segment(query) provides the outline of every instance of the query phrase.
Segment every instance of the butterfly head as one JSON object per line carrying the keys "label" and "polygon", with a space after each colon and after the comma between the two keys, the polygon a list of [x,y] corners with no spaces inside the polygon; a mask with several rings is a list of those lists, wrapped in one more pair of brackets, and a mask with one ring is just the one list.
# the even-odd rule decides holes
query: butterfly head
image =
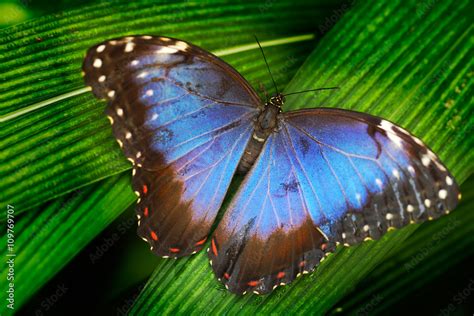
{"label": "butterfly head", "polygon": [[285,98],[283,94],[279,93],[276,94],[276,95],[270,98],[266,105],[266,107],[273,106],[273,107],[277,107],[279,111],[280,114],[282,110],[281,108],[285,101]]}
{"label": "butterfly head", "polygon": [[277,126],[277,118],[278,114],[282,112],[282,106],[285,100],[283,94],[278,93],[269,99],[265,104],[264,108],[258,117],[259,127],[263,134],[265,139],[271,133],[272,133]]}

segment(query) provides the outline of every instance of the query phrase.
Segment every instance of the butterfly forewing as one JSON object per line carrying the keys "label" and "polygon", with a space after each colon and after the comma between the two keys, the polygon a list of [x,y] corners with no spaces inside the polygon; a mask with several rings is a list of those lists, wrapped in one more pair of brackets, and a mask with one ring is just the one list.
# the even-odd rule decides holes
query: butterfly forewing
{"label": "butterfly forewing", "polygon": [[83,66],[86,81],[95,95],[108,101],[106,112],[112,123],[114,133],[126,156],[134,165],[133,187],[139,196],[137,211],[139,218],[139,235],[151,244],[153,251],[162,256],[173,257],[187,255],[202,248],[253,128],[252,119],[256,115],[259,99],[249,85],[236,71],[216,57],[195,46],[182,41],[164,37],[134,36],[104,42],[91,48],[87,55]]}
{"label": "butterfly forewing", "polygon": [[301,173],[314,189],[305,193],[305,199],[313,205],[312,212],[314,221],[328,237],[334,241],[350,245],[368,238],[378,238],[391,227],[397,228],[408,224],[437,218],[453,210],[458,202],[458,187],[450,173],[431,150],[418,139],[403,129],[385,120],[361,113],[335,109],[312,109],[285,113],[281,122],[282,129],[280,132],[293,152],[292,163],[299,166]]}

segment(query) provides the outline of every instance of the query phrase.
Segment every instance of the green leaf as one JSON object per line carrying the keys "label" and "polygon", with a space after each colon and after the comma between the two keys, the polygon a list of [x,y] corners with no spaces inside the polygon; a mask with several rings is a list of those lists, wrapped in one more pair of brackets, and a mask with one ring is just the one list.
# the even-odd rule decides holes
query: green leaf
{"label": "green leaf", "polygon": [[[39,209],[34,209],[17,218],[18,209],[15,205],[14,252],[8,252],[16,254],[14,267],[15,309],[18,310],[28,299],[32,295],[61,269],[124,210],[134,202],[135,197],[129,185],[130,177],[129,175],[111,177],[104,181],[77,191],[58,199]],[[7,294],[6,290],[7,270],[3,268],[0,274],[2,282],[1,301],[6,302]],[[0,314],[8,313],[4,302],[0,307]],[[1,256],[7,259],[7,248],[2,246]],[[7,242],[7,236],[5,232],[0,239],[4,246]],[[92,263],[95,258],[91,257]]]}
{"label": "green leaf", "polygon": [[[1,31],[0,42],[0,70],[2,77],[0,84],[0,149],[1,203],[14,203],[21,211],[93,182],[130,169],[131,165],[125,159],[113,138],[109,124],[103,113],[104,103],[96,100],[90,92],[74,95],[78,92],[84,92],[84,84],[81,75],[82,60],[88,47],[106,39],[132,34],[159,34],[187,39],[212,51],[221,51],[240,45],[254,43],[253,34],[258,34],[262,41],[286,38],[311,33],[314,29],[313,21],[322,20],[332,7],[322,7],[309,1],[303,1],[297,4],[289,0],[266,4],[259,1],[248,1],[237,4],[209,2],[189,2],[161,5],[149,0],[142,1],[105,3],[72,11],[56,16],[47,17]],[[289,45],[279,45],[267,51],[279,85],[285,85],[314,46],[314,42],[308,41]],[[259,82],[269,83],[268,75],[259,51],[255,49],[224,57],[257,87]],[[25,116],[17,114],[37,109]]]}
{"label": "green leaf", "polygon": [[[473,128],[472,103],[472,26],[466,13],[470,5],[468,1],[460,1],[455,4],[439,3],[427,10],[417,13],[416,1],[401,1],[360,3],[337,23],[330,33],[326,35],[285,90],[289,92],[319,87],[338,86],[342,88],[337,92],[330,91],[289,97],[285,110],[303,107],[326,106],[343,107],[371,113],[391,120],[414,132],[435,150],[461,183],[472,173],[473,141],[468,132]],[[335,255],[329,256],[313,274],[299,279],[289,286],[277,290],[265,297],[250,295],[238,297],[227,292],[215,279],[206,263],[208,258],[203,252],[190,259],[182,259],[177,262],[161,261],[133,308],[130,314],[173,313],[254,313],[301,313],[322,314],[326,312],[374,269],[380,262],[403,242],[420,225],[411,225],[404,229],[386,234],[381,240],[365,243],[359,246],[339,249]]]}

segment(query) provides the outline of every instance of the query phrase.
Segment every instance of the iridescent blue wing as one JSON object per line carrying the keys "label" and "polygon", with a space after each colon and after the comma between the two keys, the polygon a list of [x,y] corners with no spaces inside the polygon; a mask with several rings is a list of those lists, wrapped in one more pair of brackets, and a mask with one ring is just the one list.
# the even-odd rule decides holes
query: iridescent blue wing
{"label": "iridescent blue wing", "polygon": [[193,45],[171,38],[143,36],[134,36],[105,42],[91,48],[84,61],[85,80],[97,97],[108,99],[106,111],[112,123],[114,133],[127,158],[133,162],[133,187],[139,196],[137,211],[139,219],[138,234],[149,243],[156,254],[167,257],[177,257],[187,255],[200,249],[205,241],[252,131],[252,118],[256,115],[259,99],[248,83],[232,68],[220,59]]}
{"label": "iridescent blue wing", "polygon": [[305,200],[303,184],[298,180],[298,172],[288,155],[288,149],[284,143],[282,135],[272,134],[267,140],[259,157],[244,181],[214,233],[208,252],[212,267],[217,277],[232,292],[240,294],[250,291],[261,293],[268,293],[278,284],[291,282],[297,274],[310,270],[321,260],[328,245],[324,235],[313,221],[309,203]]}
{"label": "iridescent blue wing", "polygon": [[314,269],[326,252],[333,250],[337,243],[351,245],[369,238],[377,239],[389,229],[436,218],[454,209],[458,201],[458,187],[453,178],[436,156],[418,139],[399,127],[387,121],[365,114],[345,110],[327,109],[312,109],[285,113],[279,117],[279,131],[269,137],[260,156],[218,227],[212,239],[209,253],[215,273],[231,291],[238,293],[251,290],[261,293],[270,292],[275,285],[290,282],[300,273]]}

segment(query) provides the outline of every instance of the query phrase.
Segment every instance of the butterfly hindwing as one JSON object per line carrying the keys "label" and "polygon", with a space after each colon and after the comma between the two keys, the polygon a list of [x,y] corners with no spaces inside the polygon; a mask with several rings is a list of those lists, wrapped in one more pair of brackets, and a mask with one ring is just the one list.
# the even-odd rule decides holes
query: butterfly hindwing
{"label": "butterfly hindwing", "polygon": [[369,238],[376,239],[392,228],[436,218],[454,209],[458,201],[458,188],[452,177],[436,156],[419,140],[401,128],[387,121],[365,114],[345,110],[327,109],[310,109],[280,114],[278,130],[267,139],[262,152],[230,206],[212,238],[209,254],[215,274],[233,292],[255,291],[259,293],[267,293],[279,284],[291,282],[298,274],[313,269],[328,250],[332,251],[337,243],[349,245],[358,243]]}
{"label": "butterfly hindwing", "polygon": [[256,113],[259,99],[247,82],[234,70],[221,60],[199,48],[185,42],[165,37],[136,36],[108,41],[92,47],[89,51],[83,65],[86,81],[95,95],[108,101],[106,112],[112,123],[113,131],[126,156],[134,165],[133,189],[140,195],[137,210],[139,218],[139,235],[150,243],[154,252],[161,256],[174,257],[187,255],[201,249],[223,199],[253,129],[252,120]]}
{"label": "butterfly hindwing", "polygon": [[260,155],[226,212],[214,234],[208,251],[215,274],[226,286],[232,292],[241,294],[250,291],[260,293],[269,293],[276,285],[290,283],[298,274],[305,273],[313,269],[329,249],[324,235],[314,223],[307,203],[304,198],[304,184],[298,180],[297,170],[293,165],[281,135],[273,134],[268,138]]}

